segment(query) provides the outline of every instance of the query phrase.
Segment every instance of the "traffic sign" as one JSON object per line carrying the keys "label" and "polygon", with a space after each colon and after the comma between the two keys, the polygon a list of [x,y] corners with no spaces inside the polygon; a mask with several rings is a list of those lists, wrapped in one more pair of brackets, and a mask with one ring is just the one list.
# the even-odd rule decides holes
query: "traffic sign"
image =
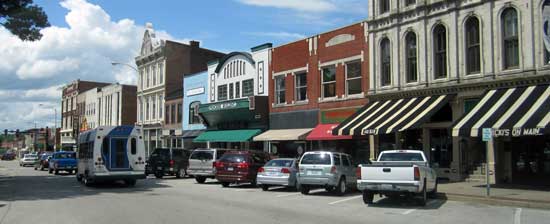
{"label": "traffic sign", "polygon": [[482,141],[487,142],[491,140],[492,138],[492,129],[490,128],[483,128],[482,131]]}

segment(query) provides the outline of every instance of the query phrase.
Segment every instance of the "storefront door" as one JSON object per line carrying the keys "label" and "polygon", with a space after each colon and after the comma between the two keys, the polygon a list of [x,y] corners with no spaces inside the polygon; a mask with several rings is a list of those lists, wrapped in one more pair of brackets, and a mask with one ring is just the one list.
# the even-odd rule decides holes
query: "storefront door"
{"label": "storefront door", "polygon": [[430,139],[430,156],[429,154],[430,164],[435,168],[450,168],[452,160],[453,155],[452,150],[453,149],[452,144],[452,140],[450,132],[448,129],[429,129]]}

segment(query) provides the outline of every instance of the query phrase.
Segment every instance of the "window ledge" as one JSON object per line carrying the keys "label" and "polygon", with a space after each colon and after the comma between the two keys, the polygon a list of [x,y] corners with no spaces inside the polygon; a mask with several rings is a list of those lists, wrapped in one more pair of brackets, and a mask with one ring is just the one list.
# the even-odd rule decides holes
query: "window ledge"
{"label": "window ledge", "polygon": [[344,100],[359,99],[366,97],[363,95],[365,95],[364,92],[361,92],[361,93],[350,95],[343,95],[341,99]]}

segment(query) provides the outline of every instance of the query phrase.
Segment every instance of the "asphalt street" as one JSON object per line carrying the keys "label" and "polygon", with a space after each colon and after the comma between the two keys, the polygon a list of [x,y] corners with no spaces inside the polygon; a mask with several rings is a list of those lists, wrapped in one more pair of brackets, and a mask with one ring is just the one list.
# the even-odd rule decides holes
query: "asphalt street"
{"label": "asphalt street", "polygon": [[375,198],[376,204],[371,206],[364,205],[359,193],[351,193],[341,197],[319,190],[305,196],[287,189],[274,189],[267,192],[246,185],[223,188],[212,179],[205,184],[196,184],[192,178],[177,179],[170,177],[161,180],[150,178],[138,182],[136,186],[128,188],[122,184],[102,184],[92,187],[86,187],[77,182],[74,175],[54,175],[44,171],[36,171],[30,167],[19,167],[16,161],[8,162],[0,160],[0,224],[27,224],[31,223],[50,224],[77,224],[170,223],[266,223],[404,223],[408,224],[447,223],[509,223],[513,224],[530,223],[547,223],[550,218],[550,211],[523,208],[492,206],[464,202],[448,201],[439,199],[430,201],[426,207],[417,207],[414,202],[400,199],[394,200]]}

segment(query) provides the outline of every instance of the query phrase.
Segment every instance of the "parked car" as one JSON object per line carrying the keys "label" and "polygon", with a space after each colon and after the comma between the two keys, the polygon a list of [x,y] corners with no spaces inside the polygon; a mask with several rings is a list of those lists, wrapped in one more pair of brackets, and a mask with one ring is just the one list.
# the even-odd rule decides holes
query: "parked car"
{"label": "parked car", "polygon": [[307,152],[301,157],[299,165],[298,182],[302,194],[309,194],[310,189],[318,187],[324,187],[326,191],[335,193],[339,195],[344,195],[348,190],[348,188],[356,184],[355,168],[352,164],[351,156],[345,153],[322,151],[314,151],[310,152]]}
{"label": "parked car", "polygon": [[263,166],[270,160],[269,154],[261,151],[229,151],[224,154],[215,164],[216,169],[215,178],[221,183],[223,187],[228,187],[232,183],[251,183],[254,187],[257,183],[256,181],[258,169]]}
{"label": "parked car", "polygon": [[274,159],[265,164],[263,167],[259,168],[257,178],[257,182],[261,187],[263,191],[267,191],[271,186],[276,186],[297,187],[297,171],[298,171],[297,167],[298,163],[297,159],[291,158],[277,158],[279,159]]}
{"label": "parked car", "polygon": [[189,165],[189,151],[182,149],[156,148],[153,152],[149,158],[147,165],[150,171],[146,171],[154,174],[158,178],[162,178],[166,175],[175,176],[178,178],[183,178],[187,173],[187,169]]}
{"label": "parked car", "polygon": [[77,164],[76,153],[71,151],[59,151],[61,152],[56,152],[52,154],[51,158],[49,160],[48,170],[50,174],[51,173],[54,172],[55,174],[59,174],[59,171],[65,171],[71,174],[74,172],[76,173],[77,168]]}
{"label": "parked car", "polygon": [[34,154],[24,154],[24,157],[20,159],[19,165],[24,167],[25,166],[33,166],[36,162],[38,160],[38,156]]}
{"label": "parked car", "polygon": [[16,158],[16,154],[12,152],[8,152],[4,153],[1,157],[2,160],[14,160]]}
{"label": "parked car", "polygon": [[207,178],[215,178],[215,161],[228,151],[227,149],[197,149],[191,152],[189,159],[189,166],[187,170],[188,175],[193,176],[197,183],[204,183]]}
{"label": "parked car", "polygon": [[365,204],[372,204],[374,194],[381,194],[387,197],[398,196],[404,195],[412,197],[419,196],[419,204],[423,206],[426,204],[428,193],[434,196],[437,192],[437,176],[436,171],[430,168],[427,159],[422,151],[412,150],[394,150],[390,151],[385,151],[380,154],[377,161],[370,164],[361,164],[357,170],[359,175],[357,183],[357,188],[363,192],[363,200]]}
{"label": "parked car", "polygon": [[52,154],[47,152],[42,154],[41,154],[39,158],[35,164],[34,167],[35,171],[36,170],[40,169],[42,171],[47,168],[49,167],[49,159],[51,158]]}

